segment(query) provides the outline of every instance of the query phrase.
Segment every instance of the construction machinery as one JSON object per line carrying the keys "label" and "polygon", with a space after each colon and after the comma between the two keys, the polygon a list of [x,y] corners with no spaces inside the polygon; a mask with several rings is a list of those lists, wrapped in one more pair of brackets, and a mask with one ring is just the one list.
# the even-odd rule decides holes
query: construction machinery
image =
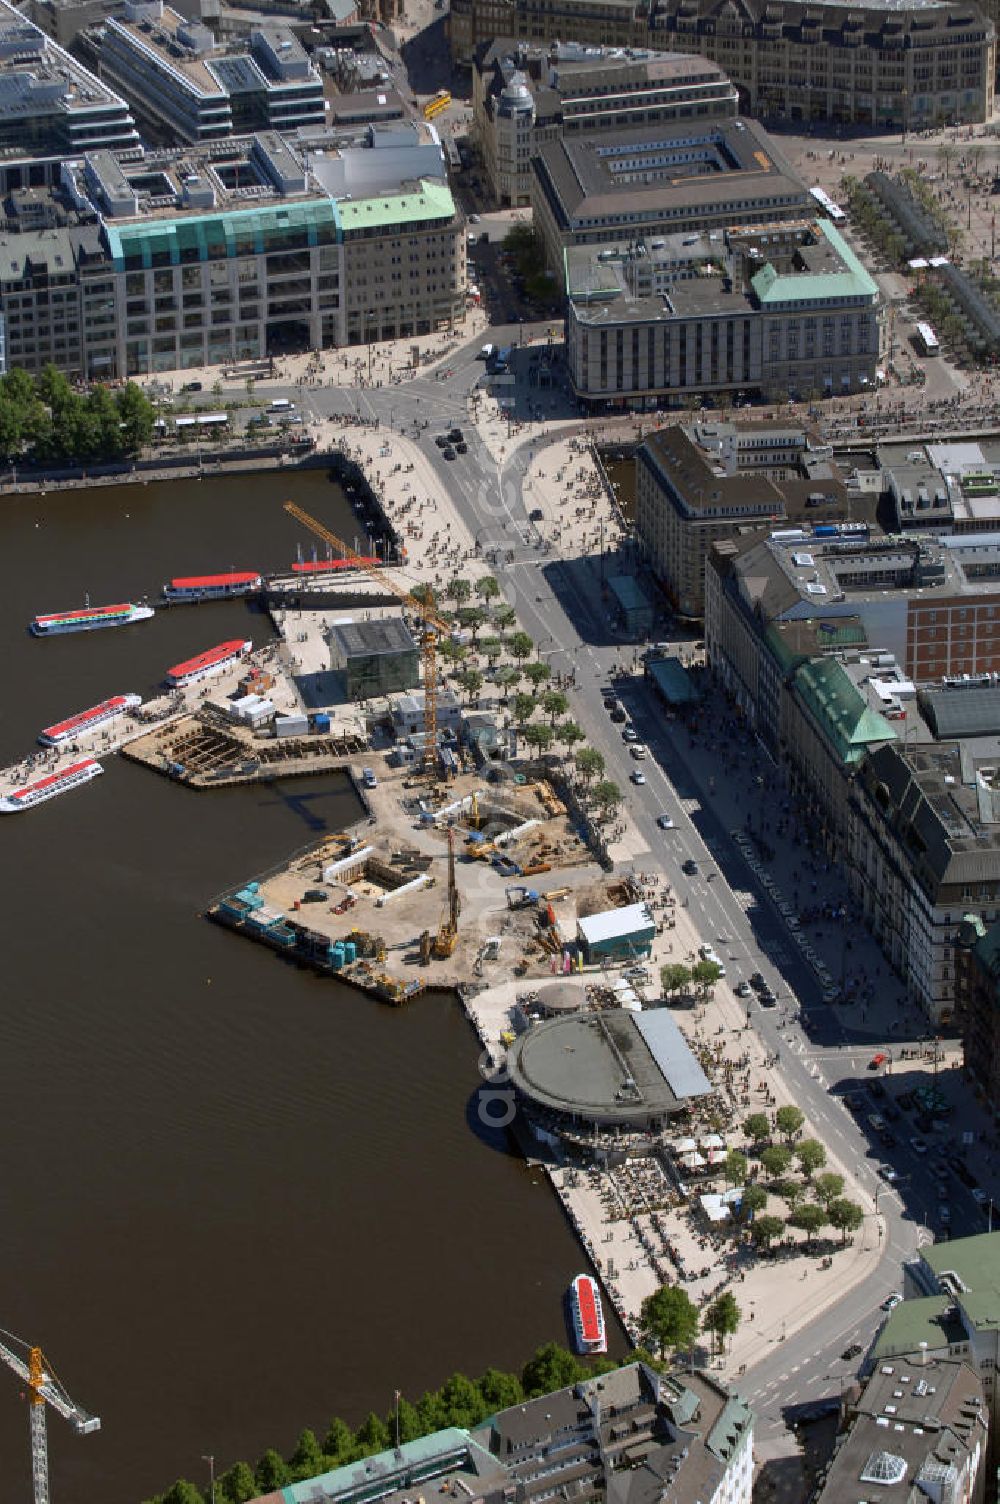
{"label": "construction machinery", "polygon": [[454,841],[453,829],[449,828],[448,833],[448,899],[446,909],[434,941],[433,953],[436,959],[448,959],[453,953],[457,944],[460,901],[456,879]]}
{"label": "construction machinery", "polygon": [[0,1359],[27,1384],[34,1504],[50,1504],[46,1422],[46,1406],[50,1405],[65,1419],[69,1420],[78,1434],[84,1435],[100,1430],[100,1418],[90,1415],[75,1404],[55,1377],[40,1348],[26,1343],[0,1328]]}
{"label": "construction machinery", "polygon": [[394,582],[385,571],[354,550],[296,503],[289,501],[284,504],[284,510],[297,519],[315,535],[337,550],[355,567],[378,582],[380,586],[417,613],[421,622],[421,646],[423,670],[425,743],[422,762],[424,772],[434,779],[437,771],[437,642],[440,634],[449,634],[450,626],[436,613],[433,593],[428,585],[421,587],[421,595],[417,596]]}

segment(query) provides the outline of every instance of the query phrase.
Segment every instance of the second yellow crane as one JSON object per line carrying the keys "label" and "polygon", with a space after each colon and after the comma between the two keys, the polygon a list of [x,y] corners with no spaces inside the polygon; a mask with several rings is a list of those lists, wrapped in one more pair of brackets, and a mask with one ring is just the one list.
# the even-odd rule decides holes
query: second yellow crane
{"label": "second yellow crane", "polygon": [[358,569],[377,581],[386,590],[418,613],[421,621],[421,645],[424,685],[424,724],[425,740],[422,763],[424,771],[433,779],[437,771],[437,642],[439,634],[450,632],[449,625],[436,613],[433,593],[428,585],[419,596],[396,584],[384,570],[373,565],[369,559],[359,554],[310,514],[293,502],[287,501],[283,509],[303,524],[315,535],[337,550]]}

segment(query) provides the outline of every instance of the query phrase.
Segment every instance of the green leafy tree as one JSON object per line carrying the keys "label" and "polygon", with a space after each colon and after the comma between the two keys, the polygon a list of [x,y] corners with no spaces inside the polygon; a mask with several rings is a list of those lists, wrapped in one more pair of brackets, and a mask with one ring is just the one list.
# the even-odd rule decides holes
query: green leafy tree
{"label": "green leafy tree", "polygon": [[483,602],[487,604],[498,597],[501,593],[499,584],[494,576],[484,576],[476,581],[475,590]]}
{"label": "green leafy tree", "polygon": [[470,704],[476,701],[483,686],[484,680],[483,674],[478,669],[470,668],[463,671],[459,677],[459,681],[466,694]]}
{"label": "green leafy tree", "polygon": [[394,1444],[396,1435],[397,1418],[399,1439],[401,1445],[419,1438],[423,1433],[419,1413],[416,1407],[403,1396],[399,1398],[398,1408],[395,1404],[384,1420]]}
{"label": "green leafy tree", "polygon": [[456,614],[459,624],[463,629],[471,632],[474,643],[479,631],[487,620],[486,612],[480,606],[466,606],[459,609]]}
{"label": "green leafy tree", "polygon": [[511,707],[514,721],[519,724],[527,722],[536,708],[536,702],[533,695],[519,691],[513,696]]}
{"label": "green leafy tree", "polygon": [[813,1186],[813,1194],[818,1201],[829,1209],[831,1202],[842,1195],[844,1188],[844,1177],[833,1172],[827,1172],[816,1176]]}
{"label": "green leafy tree", "polygon": [[355,1441],[365,1454],[372,1455],[387,1449],[391,1442],[390,1433],[384,1421],[373,1412],[369,1412],[365,1420],[355,1433]]}
{"label": "green leafy tree", "polygon": [[724,1169],[725,1179],[728,1184],[734,1187],[744,1185],[748,1172],[748,1163],[746,1157],[734,1148],[727,1153]]}
{"label": "green leafy tree", "polygon": [[441,637],[437,645],[437,655],[454,668],[467,657],[467,648],[450,636]]}
{"label": "green leafy tree", "polygon": [[314,1432],[306,1427],[300,1433],[294,1451],[287,1461],[296,1480],[302,1480],[315,1476],[324,1470],[324,1455]]}
{"label": "green leafy tree", "polygon": [[775,1114],[776,1125],[779,1131],[790,1141],[795,1138],[801,1130],[805,1120],[803,1112],[797,1106],[786,1105],[779,1108]]}
{"label": "green leafy tree", "polygon": [[178,1479],[161,1498],[160,1504],[205,1504],[205,1495],[196,1485],[185,1479]]}
{"label": "green leafy tree", "polygon": [[564,692],[554,689],[549,689],[541,696],[541,703],[543,710],[550,716],[550,724],[554,727],[556,719],[566,713],[569,708],[569,700]]}
{"label": "green leafy tree", "polygon": [[456,576],[449,581],[445,591],[446,597],[452,601],[456,607],[462,606],[470,600],[472,586],[468,579]]}
{"label": "green leafy tree", "polygon": [[518,1376],[490,1367],[485,1372],[478,1381],[478,1386],[488,1413],[511,1407],[522,1402],[524,1398],[523,1386]]}
{"label": "green leafy tree", "polygon": [[722,1351],[727,1336],[732,1336],[738,1328],[741,1318],[741,1310],[732,1292],[727,1290],[719,1294],[706,1310],[703,1319],[703,1328],[712,1333],[716,1349]]}
{"label": "green leafy tree", "polygon": [[551,668],[548,663],[536,661],[526,664],[523,671],[524,675],[536,690],[551,677]]}
{"label": "green leafy tree", "polygon": [[790,1209],[794,1209],[805,1197],[805,1187],[802,1182],[791,1177],[787,1177],[773,1182],[770,1187],[772,1193],[782,1198],[788,1205]]}
{"label": "green leafy tree", "polygon": [[781,1236],[784,1231],[785,1225],[782,1219],[774,1215],[768,1214],[755,1217],[751,1230],[751,1236],[755,1245],[765,1249],[769,1248],[772,1242]]}
{"label": "green leafy tree", "polygon": [[846,1243],[848,1235],[852,1235],[861,1227],[864,1215],[862,1207],[848,1198],[838,1197],[830,1201],[827,1207],[827,1215],[830,1223],[842,1236],[842,1241]]}
{"label": "green leafy tree", "polygon": [[558,739],[569,749],[581,741],[586,740],[586,734],[581,726],[574,720],[568,719],[561,722],[558,728]]}
{"label": "green leafy tree", "polygon": [[828,1221],[828,1215],[826,1209],[814,1202],[806,1202],[794,1208],[788,1220],[789,1224],[805,1232],[807,1239],[807,1245],[811,1245],[817,1234]]}
{"label": "green leafy tree", "polygon": [[134,382],[128,382],[116,395],[122,446],[126,453],[134,454],[151,442],[154,433],[155,409],[143,391]]}
{"label": "green leafy tree", "polygon": [[502,636],[507,629],[514,625],[516,618],[516,612],[510,605],[504,604],[493,611],[493,622]]}
{"label": "green leafy tree", "polygon": [[548,750],[553,744],[555,733],[551,727],[542,723],[531,723],[524,728],[523,735],[525,742],[537,752],[542,753]]}
{"label": "green leafy tree", "polygon": [[579,1381],[585,1371],[571,1352],[553,1342],[541,1346],[523,1368],[521,1379],[525,1397],[531,1398],[569,1386]]}
{"label": "green leafy tree", "polygon": [[255,1468],[255,1476],[260,1493],[274,1492],[293,1481],[289,1467],[279,1453],[271,1447],[263,1455]]}
{"label": "green leafy tree", "polygon": [[335,1417],[330,1423],[323,1441],[323,1450],[325,1457],[332,1460],[333,1466],[341,1465],[354,1459],[357,1453],[353,1432],[341,1417]]}
{"label": "green leafy tree", "polygon": [[691,980],[690,968],[681,963],[668,963],[660,968],[660,977],[661,985],[664,995],[669,996],[675,995],[689,985]]}
{"label": "green leafy tree", "polygon": [[744,1122],[744,1132],[751,1141],[755,1150],[771,1138],[771,1128],[767,1113],[757,1112],[749,1115]]}
{"label": "green leafy tree", "polygon": [[792,1162],[792,1153],[785,1145],[772,1145],[763,1150],[760,1155],[761,1164],[769,1177],[776,1178],[785,1174]]}
{"label": "green leafy tree", "polygon": [[743,1187],[740,1206],[740,1216],[747,1221],[751,1216],[756,1217],[758,1213],[764,1210],[768,1199],[767,1193],[763,1186],[755,1184],[748,1184]]}
{"label": "green leafy tree", "polygon": [[657,1345],[661,1360],[665,1359],[668,1351],[688,1348],[693,1344],[698,1328],[698,1311],[688,1294],[677,1286],[664,1285],[643,1300],[640,1312],[640,1325],[642,1333]]}
{"label": "green leafy tree", "polygon": [[588,783],[595,777],[601,776],[605,767],[605,760],[602,754],[592,747],[585,747],[575,755],[575,765],[582,778]]}
{"label": "green leafy tree", "polygon": [[816,1139],[804,1139],[799,1142],[795,1149],[795,1156],[806,1180],[810,1180],[815,1171],[824,1167],[826,1163],[826,1151],[822,1144]]}
{"label": "green leafy tree", "polygon": [[480,640],[479,650],[486,658],[491,667],[498,661],[503,649],[503,645],[499,637],[488,637]]}
{"label": "green leafy tree", "polygon": [[600,780],[593,789],[593,798],[605,814],[612,812],[620,804],[622,796],[620,786],[612,780]]}
{"label": "green leafy tree", "polygon": [[428,1391],[420,1397],[416,1404],[423,1435],[443,1429],[447,1426],[447,1408],[438,1391]]}
{"label": "green leafy tree", "polygon": [[481,1393],[473,1381],[464,1374],[456,1373],[449,1378],[440,1392],[449,1416],[449,1424],[461,1428],[470,1429],[479,1424],[486,1414],[486,1408]]}
{"label": "green leafy tree", "polygon": [[519,661],[525,660],[530,657],[534,647],[533,639],[525,632],[520,631],[513,633],[510,642],[510,651],[513,657]]}
{"label": "green leafy tree", "polygon": [[217,1480],[216,1488],[217,1496],[231,1504],[247,1504],[258,1496],[258,1490],[253,1471],[245,1461],[238,1461]]}
{"label": "green leafy tree", "polygon": [[692,980],[702,995],[707,995],[718,982],[722,975],[722,969],[716,961],[700,960],[694,964],[691,970]]}

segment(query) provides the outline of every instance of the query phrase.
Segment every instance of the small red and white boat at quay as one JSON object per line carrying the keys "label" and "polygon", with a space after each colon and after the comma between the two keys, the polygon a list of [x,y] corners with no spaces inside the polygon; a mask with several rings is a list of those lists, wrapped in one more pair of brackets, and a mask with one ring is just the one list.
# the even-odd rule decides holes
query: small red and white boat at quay
{"label": "small red and white boat at quay", "polygon": [[130,693],[112,697],[89,709],[44,729],[36,739],[45,746],[57,746],[78,736],[86,734],[141,704],[141,695]]}
{"label": "small red and white boat at quay", "polygon": [[576,1350],[581,1353],[604,1353],[608,1349],[603,1310],[600,1293],[597,1283],[589,1274],[579,1274],[570,1285],[569,1297]]}
{"label": "small red and white boat at quay", "polygon": [[232,571],[226,573],[175,578],[163,587],[163,600],[169,604],[194,603],[218,599],[226,599],[246,595],[260,589],[263,582],[260,573],[253,571]]}
{"label": "small red and white boat at quay", "polygon": [[166,680],[172,687],[184,687],[222,671],[236,662],[252,649],[252,641],[236,639],[222,643],[174,666],[167,671]]}
{"label": "small red and white boat at quay", "polygon": [[0,813],[13,813],[28,809],[71,790],[102,774],[104,770],[100,763],[90,758],[84,758],[62,769],[19,787],[0,799]]}

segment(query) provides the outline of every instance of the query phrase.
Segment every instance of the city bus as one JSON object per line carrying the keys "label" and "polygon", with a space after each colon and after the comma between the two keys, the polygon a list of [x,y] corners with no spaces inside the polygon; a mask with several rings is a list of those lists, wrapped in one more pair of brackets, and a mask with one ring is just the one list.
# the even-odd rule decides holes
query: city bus
{"label": "city bus", "polygon": [[452,97],[447,90],[441,89],[423,106],[423,115],[425,120],[429,121],[445,110],[452,103]]}
{"label": "city bus", "polygon": [[916,333],[919,346],[926,356],[938,355],[940,351],[940,344],[931,326],[926,323],[918,323],[916,327]]}

